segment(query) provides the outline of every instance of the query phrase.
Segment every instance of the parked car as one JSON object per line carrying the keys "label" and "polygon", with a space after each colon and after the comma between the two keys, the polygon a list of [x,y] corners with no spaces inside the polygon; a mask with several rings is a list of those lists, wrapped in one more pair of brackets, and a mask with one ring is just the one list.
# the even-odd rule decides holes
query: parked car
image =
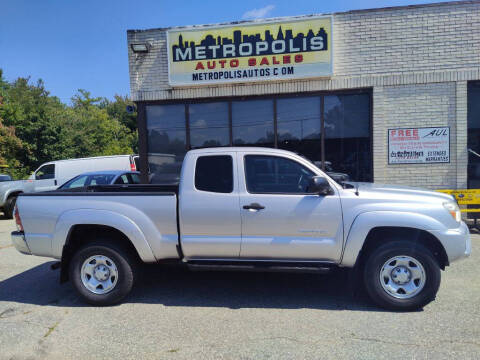
{"label": "parked car", "polygon": [[175,262],[193,269],[215,270],[228,269],[245,270],[326,272],[337,267],[353,268],[359,273],[372,300],[385,308],[397,310],[410,310],[422,307],[434,299],[440,286],[441,269],[470,254],[471,248],[469,231],[452,196],[427,190],[404,187],[368,184],[346,189],[339,185],[309,161],[293,153],[277,149],[232,147],[192,150],[185,156],[179,185],[111,185],[88,187],[80,193],[65,191],[21,195],[18,199],[15,215],[18,231],[11,233],[13,244],[22,253],[61,259],[61,280],[69,278],[82,298],[93,305],[105,305],[119,302],[130,292],[137,278],[139,262],[150,263]]}
{"label": "parked car", "polygon": [[30,176],[28,180],[10,181],[4,184],[0,184],[0,210],[3,211],[6,218],[12,218],[15,204],[18,195],[25,192],[37,192],[57,189],[61,185],[72,178],[86,171],[103,170],[114,170],[119,169],[127,171],[135,171],[138,166],[138,155],[117,155],[113,156],[106,156],[54,161],[43,164]]}
{"label": "parked car", "polygon": [[59,189],[69,189],[96,185],[119,184],[140,184],[140,172],[134,171],[127,172],[122,170],[113,170],[109,171],[105,171],[89,172],[79,175],[68,181],[66,183],[59,187]]}
{"label": "parked car", "polygon": [[72,178],[82,173],[89,171],[119,170],[132,171],[137,171],[136,159],[139,156],[133,155],[116,155],[114,156],[105,156],[64,160],[54,161],[43,164],[28,178],[32,181],[27,184],[26,192],[35,192],[52,190],[56,189]]}

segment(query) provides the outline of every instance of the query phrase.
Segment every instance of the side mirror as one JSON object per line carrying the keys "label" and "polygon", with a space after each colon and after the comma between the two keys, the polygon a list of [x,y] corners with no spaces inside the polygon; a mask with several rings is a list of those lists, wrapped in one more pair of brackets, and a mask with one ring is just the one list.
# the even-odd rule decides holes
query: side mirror
{"label": "side mirror", "polygon": [[329,195],[333,194],[333,192],[327,179],[321,176],[313,176],[310,180],[308,187],[308,192],[311,193],[326,196],[324,195]]}

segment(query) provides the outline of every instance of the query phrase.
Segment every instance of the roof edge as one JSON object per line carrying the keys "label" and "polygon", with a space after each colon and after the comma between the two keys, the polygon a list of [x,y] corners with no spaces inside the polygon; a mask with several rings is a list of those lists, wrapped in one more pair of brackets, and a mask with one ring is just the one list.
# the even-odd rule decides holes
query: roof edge
{"label": "roof edge", "polygon": [[269,18],[250,20],[241,20],[226,22],[206,24],[188,25],[165,27],[142,29],[127,29],[127,33],[139,33],[151,31],[165,31],[174,29],[197,28],[231,25],[250,24],[286,20],[299,19],[303,19],[311,17],[354,14],[359,13],[390,11],[395,10],[412,9],[445,6],[459,5],[480,4],[480,0],[457,0],[455,1],[451,1],[430,3],[422,4],[404,5],[384,7],[363,9],[351,10],[339,12],[327,13],[321,13],[302,15],[288,16]]}

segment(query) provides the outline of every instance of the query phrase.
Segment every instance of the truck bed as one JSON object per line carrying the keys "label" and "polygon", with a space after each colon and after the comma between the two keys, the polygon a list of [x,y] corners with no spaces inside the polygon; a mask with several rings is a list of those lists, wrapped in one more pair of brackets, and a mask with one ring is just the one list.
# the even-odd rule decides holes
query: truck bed
{"label": "truck bed", "polygon": [[35,254],[57,258],[61,258],[64,241],[68,238],[71,226],[94,225],[106,226],[118,230],[130,239],[134,239],[134,244],[142,260],[146,262],[154,262],[164,259],[178,258],[178,237],[177,202],[178,186],[172,185],[152,185],[110,185],[94,186],[72,189],[56,190],[47,192],[29,193],[20,195],[17,202],[24,228],[26,240],[30,249]]}

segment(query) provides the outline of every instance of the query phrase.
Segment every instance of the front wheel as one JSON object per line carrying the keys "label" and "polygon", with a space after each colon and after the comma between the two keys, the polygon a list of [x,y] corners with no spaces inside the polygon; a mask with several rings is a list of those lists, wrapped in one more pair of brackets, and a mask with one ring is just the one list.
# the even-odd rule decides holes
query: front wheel
{"label": "front wheel", "polygon": [[367,259],[364,271],[364,280],[367,292],[372,300],[378,305],[389,310],[397,310],[410,311],[422,308],[429,303],[434,300],[439,288],[441,277],[439,265],[430,251],[420,244],[403,241],[391,241],[374,250]]}
{"label": "front wheel", "polygon": [[111,305],[119,302],[130,293],[134,283],[136,272],[136,263],[134,258],[125,250],[112,244],[102,242],[89,244],[79,249],[73,257],[70,263],[70,278],[74,287],[82,298],[88,303],[95,305]]}

